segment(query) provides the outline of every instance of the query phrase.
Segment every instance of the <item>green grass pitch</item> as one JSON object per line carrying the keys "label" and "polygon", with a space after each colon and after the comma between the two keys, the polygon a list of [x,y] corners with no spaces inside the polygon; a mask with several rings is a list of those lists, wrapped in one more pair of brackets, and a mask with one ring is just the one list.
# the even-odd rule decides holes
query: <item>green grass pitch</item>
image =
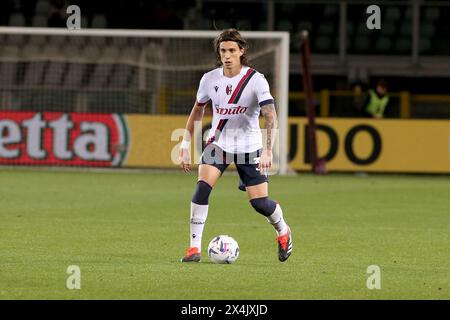
{"label": "green grass pitch", "polygon": [[[450,299],[450,178],[445,176],[370,175],[365,177],[341,174],[318,176],[303,174],[293,177],[271,176],[270,195],[282,205],[285,216],[293,232],[294,254],[283,264],[277,260],[275,232],[265,219],[251,208],[245,194],[237,189],[237,173],[224,174],[210,197],[210,210],[203,236],[203,260],[196,264],[183,264],[178,262],[189,242],[189,205],[196,181],[196,174],[135,172],[64,172],[2,169],[0,176],[0,299],[335,299]],[[207,243],[217,234],[230,234],[240,244],[240,257],[233,265],[216,265],[209,262],[206,252]],[[81,290],[69,290],[66,286],[69,265],[78,265],[81,271]],[[381,289],[369,290],[366,285],[369,265],[378,265],[381,271]]]}

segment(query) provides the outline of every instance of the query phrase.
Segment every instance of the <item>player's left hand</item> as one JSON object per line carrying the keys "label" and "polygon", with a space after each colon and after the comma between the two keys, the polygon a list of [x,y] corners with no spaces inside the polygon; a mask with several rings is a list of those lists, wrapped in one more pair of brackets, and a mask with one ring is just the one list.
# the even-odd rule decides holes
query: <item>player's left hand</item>
{"label": "player's left hand", "polygon": [[190,171],[190,154],[189,149],[181,148],[179,150],[179,157],[180,165],[183,171],[186,173]]}
{"label": "player's left hand", "polygon": [[263,174],[267,175],[268,170],[272,167],[272,161],[273,157],[272,152],[271,150],[264,149],[260,157],[260,160],[258,166],[259,171],[260,169],[261,174]]}

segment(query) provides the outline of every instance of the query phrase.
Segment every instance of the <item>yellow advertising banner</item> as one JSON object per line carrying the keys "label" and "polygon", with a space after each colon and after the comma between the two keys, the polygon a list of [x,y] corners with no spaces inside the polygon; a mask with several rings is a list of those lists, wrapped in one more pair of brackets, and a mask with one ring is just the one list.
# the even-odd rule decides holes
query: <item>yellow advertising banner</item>
{"label": "yellow advertising banner", "polygon": [[[442,120],[395,120],[318,118],[317,123],[317,134],[318,156],[327,160],[326,166],[328,171],[400,172],[433,173],[450,173],[450,121]],[[307,120],[302,118],[289,118],[289,164],[291,168],[298,170],[310,170],[307,152],[308,143],[306,138]]]}
{"label": "yellow advertising banner", "polygon": [[[319,157],[327,160],[326,166],[328,171],[398,172],[425,173],[450,173],[450,121],[444,120],[393,120],[317,118],[317,140]],[[176,168],[177,164],[178,145],[182,138],[187,116],[125,115],[130,137],[127,156],[122,166],[127,167],[143,167]],[[288,149],[289,165],[292,169],[305,171],[311,168],[308,154],[307,123],[306,118],[290,118],[288,132]],[[202,125],[204,130],[210,123],[210,118],[204,118]]]}
{"label": "yellow advertising banner", "polygon": [[127,115],[126,120],[130,134],[129,149],[124,165],[126,167],[147,167],[170,168],[178,167],[171,161],[172,151],[177,154],[178,151],[176,147],[178,143],[182,140],[182,134],[178,135],[176,142],[171,140],[173,133],[184,129],[187,121],[187,116],[132,115]]}

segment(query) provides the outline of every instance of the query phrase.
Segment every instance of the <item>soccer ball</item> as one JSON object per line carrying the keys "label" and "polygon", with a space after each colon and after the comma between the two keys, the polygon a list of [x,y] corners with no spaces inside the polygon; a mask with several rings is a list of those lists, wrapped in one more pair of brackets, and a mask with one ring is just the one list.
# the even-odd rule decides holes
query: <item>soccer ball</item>
{"label": "soccer ball", "polygon": [[239,255],[239,248],[238,244],[232,237],[225,235],[219,235],[211,240],[208,246],[208,255],[211,261],[215,263],[222,264],[230,264],[235,262]]}

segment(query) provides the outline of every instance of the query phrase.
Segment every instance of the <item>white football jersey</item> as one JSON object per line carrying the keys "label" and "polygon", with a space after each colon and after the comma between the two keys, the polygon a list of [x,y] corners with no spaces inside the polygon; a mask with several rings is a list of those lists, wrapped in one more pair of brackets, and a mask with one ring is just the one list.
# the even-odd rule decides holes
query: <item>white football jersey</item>
{"label": "white football jersey", "polygon": [[274,103],[267,80],[265,79],[263,75],[252,68],[246,66],[242,66],[240,73],[234,77],[231,78],[224,76],[222,67],[217,68],[209,72],[204,74],[201,80],[197,94],[197,102],[200,106],[211,101],[213,112],[212,128],[209,133],[207,144],[212,143],[217,145],[227,152],[234,153],[250,153],[262,148],[262,136],[259,124],[259,116],[261,107],[265,105]]}

